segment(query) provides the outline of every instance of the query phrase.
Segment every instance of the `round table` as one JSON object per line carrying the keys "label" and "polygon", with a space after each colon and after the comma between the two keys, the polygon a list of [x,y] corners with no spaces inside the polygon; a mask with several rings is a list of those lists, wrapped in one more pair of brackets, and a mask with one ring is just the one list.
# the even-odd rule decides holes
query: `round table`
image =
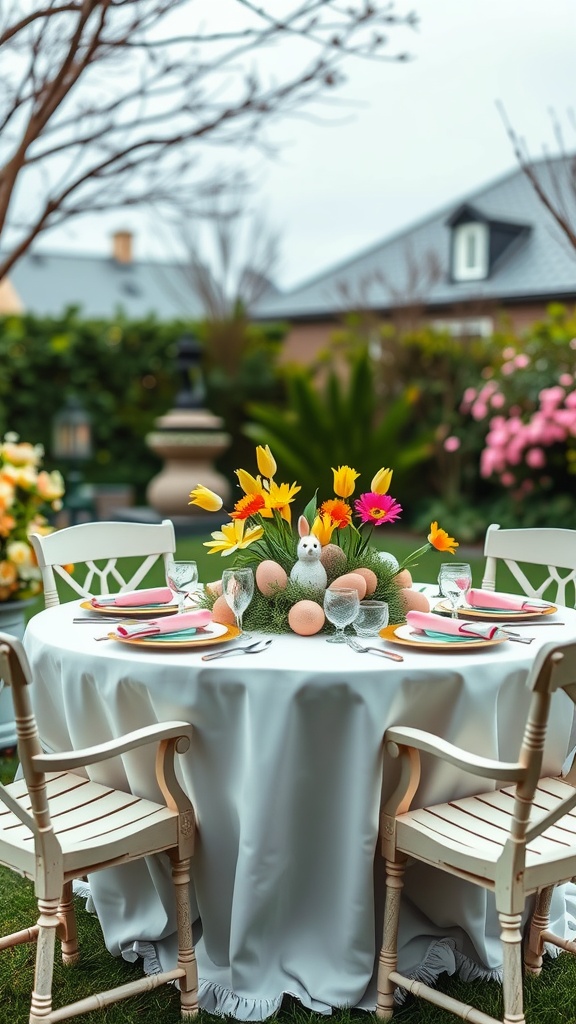
{"label": "round table", "polygon": [[[374,963],[380,941],[382,866],[376,850],[381,788],[386,797],[396,781],[396,762],[383,761],[383,734],[392,723],[424,728],[485,757],[515,759],[529,699],[523,682],[540,644],[566,638],[576,627],[576,611],[562,608],[555,617],[566,624],[534,627],[532,645],[507,643],[476,651],[427,651],[398,647],[405,660],[400,664],[315,637],[278,636],[264,653],[203,662],[200,650],[154,650],[94,639],[108,632],[107,622],[73,625],[77,601],[41,612],[29,621],[24,642],[34,673],[33,700],[46,746],[57,750],[97,743],[160,720],[183,719],[194,725],[193,746],[181,760],[182,777],[198,812],[199,836],[193,874],[201,1005],[208,1010],[252,1021],[272,1015],[289,992],[313,1011],[328,1012],[332,1006],[375,1007]],[[492,900],[485,892],[419,864],[408,870],[400,937],[399,970],[432,980],[444,970],[459,970],[467,976],[497,976],[501,961],[499,930]],[[130,867],[109,869],[90,877],[92,896],[110,952],[132,958],[142,954],[146,971],[174,965],[175,925],[168,869],[160,857]],[[110,763],[92,767],[92,778],[157,799],[152,750],[140,749]],[[425,758],[416,805],[472,794],[486,783]],[[572,704],[562,692],[554,697],[543,771],[558,775],[567,751],[572,720]],[[553,929],[563,935],[572,921],[565,889],[554,896]]]}

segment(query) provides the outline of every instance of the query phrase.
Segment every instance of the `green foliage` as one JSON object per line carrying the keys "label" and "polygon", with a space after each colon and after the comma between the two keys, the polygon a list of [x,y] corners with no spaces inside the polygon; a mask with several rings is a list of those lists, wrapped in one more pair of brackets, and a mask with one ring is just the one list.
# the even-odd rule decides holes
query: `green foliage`
{"label": "green foliage", "polygon": [[278,463],[280,474],[290,480],[297,480],[306,498],[318,489],[320,497],[332,494],[333,477],[332,470],[340,465],[350,465],[362,475],[362,488],[367,488],[375,472],[383,466],[393,466],[395,474],[395,493],[414,468],[430,457],[432,436],[430,430],[415,415],[417,392],[408,388],[385,407],[380,404],[375,387],[373,365],[365,347],[349,355],[346,376],[336,364],[329,369],[323,384],[316,384],[313,371],[293,368],[288,375],[288,407],[282,410],[270,405],[252,403],[248,409],[251,420],[245,427],[245,434],[260,444],[269,444]]}

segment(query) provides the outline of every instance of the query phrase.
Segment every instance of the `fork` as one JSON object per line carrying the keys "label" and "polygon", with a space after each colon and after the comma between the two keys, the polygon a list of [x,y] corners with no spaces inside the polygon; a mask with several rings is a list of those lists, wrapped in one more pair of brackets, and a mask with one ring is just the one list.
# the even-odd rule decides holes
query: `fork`
{"label": "fork", "polygon": [[346,636],[346,642],[352,649],[358,653],[374,653],[398,662],[403,662],[404,658],[400,655],[394,652],[386,650],[382,648],[362,645],[352,637]]}
{"label": "fork", "polygon": [[202,661],[208,661],[229,656],[248,654],[254,654],[259,653],[267,649],[272,644],[272,638],[256,641],[246,646],[230,648],[202,656]]}

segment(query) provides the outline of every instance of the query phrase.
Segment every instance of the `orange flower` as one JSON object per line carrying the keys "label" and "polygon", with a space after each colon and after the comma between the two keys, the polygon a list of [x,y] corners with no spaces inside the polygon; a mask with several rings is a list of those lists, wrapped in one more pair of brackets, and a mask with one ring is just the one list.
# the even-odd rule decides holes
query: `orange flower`
{"label": "orange flower", "polygon": [[266,503],[262,494],[254,493],[249,493],[240,499],[234,506],[234,510],[231,514],[231,518],[237,520],[244,520],[262,511],[265,507]]}
{"label": "orange flower", "polygon": [[427,539],[434,548],[439,551],[454,554],[456,549],[460,544],[449,536],[447,532],[439,527],[437,522],[431,522],[430,532]]}
{"label": "orange flower", "polygon": [[352,518],[352,509],[348,503],[337,499],[331,499],[323,502],[319,510],[320,516],[329,515],[334,524],[337,529],[341,529],[351,524]]}
{"label": "orange flower", "polygon": [[7,514],[0,513],[0,536],[7,538],[16,525],[16,520],[11,516]]}

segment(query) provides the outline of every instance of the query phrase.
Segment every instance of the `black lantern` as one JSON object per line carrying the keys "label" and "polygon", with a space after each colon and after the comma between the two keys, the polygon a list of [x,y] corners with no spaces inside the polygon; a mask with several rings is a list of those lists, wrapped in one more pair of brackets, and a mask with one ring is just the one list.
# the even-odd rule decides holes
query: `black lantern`
{"label": "black lantern", "polygon": [[69,463],[69,470],[65,473],[66,481],[66,493],[63,507],[67,511],[70,525],[74,525],[82,518],[94,519],[94,501],[92,489],[84,483],[80,465],[88,460],[92,454],[92,435],[91,418],[79,400],[74,396],[69,396],[59,413],[54,417],[52,432],[52,456],[55,461]]}
{"label": "black lantern", "polygon": [[174,405],[175,409],[198,409],[203,407],[205,399],[205,390],[201,366],[203,349],[201,344],[195,336],[187,333],[182,335],[177,341],[176,356],[176,367],[182,382],[182,387],[176,396]]}

